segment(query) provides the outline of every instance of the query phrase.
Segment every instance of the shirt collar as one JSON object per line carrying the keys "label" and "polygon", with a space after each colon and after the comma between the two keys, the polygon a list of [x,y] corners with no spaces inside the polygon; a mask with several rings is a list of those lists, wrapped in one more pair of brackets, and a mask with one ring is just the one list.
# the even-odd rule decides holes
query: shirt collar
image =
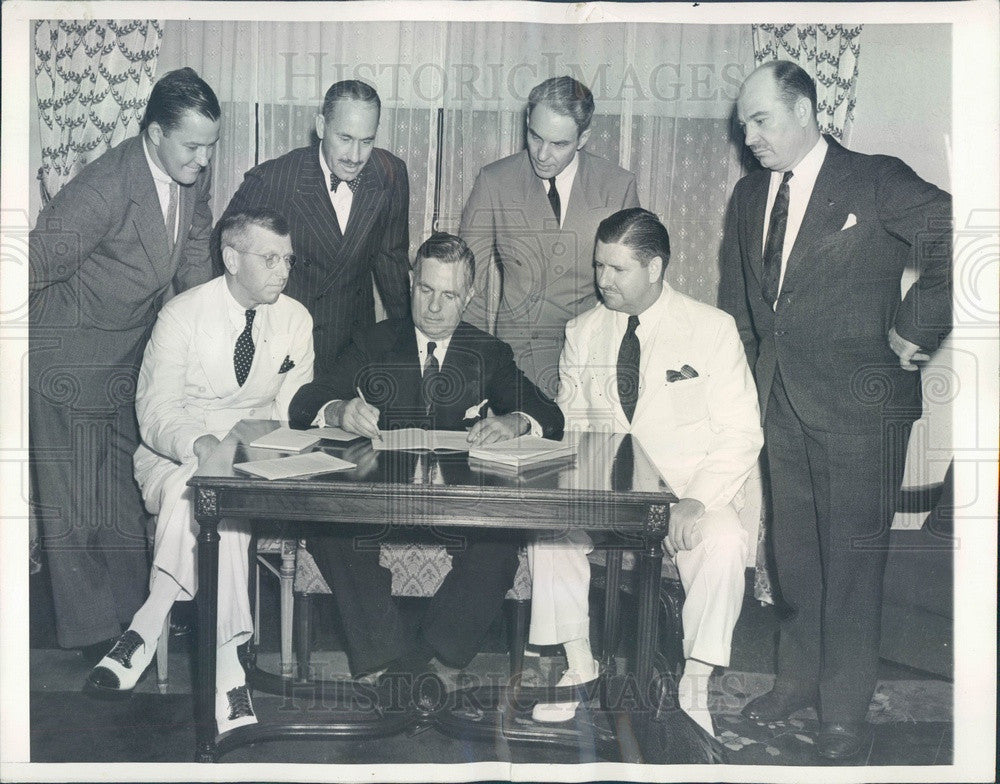
{"label": "shirt collar", "polygon": [[556,176],[556,186],[560,196],[564,199],[568,197],[579,165],[580,150],[577,150],[572,160],[561,173]]}
{"label": "shirt collar", "polygon": [[[332,172],[326,161],[322,151],[321,142],[317,147],[319,162],[323,175],[323,179],[326,184],[326,187],[329,192]],[[360,180],[367,168],[367,162],[359,171],[355,179]]]}
{"label": "shirt collar", "polygon": [[[427,345],[431,340],[414,324],[414,328],[418,349],[418,356],[422,356],[426,357],[427,351]],[[436,348],[435,355],[439,358],[439,362],[443,363],[443,359],[446,354],[449,345],[454,333],[443,339],[434,340]]]}
{"label": "shirt collar", "polygon": [[[800,189],[807,187],[810,193],[824,161],[828,146],[826,139],[821,135],[814,146],[810,150],[792,170],[794,175],[789,182],[789,187]],[[783,172],[772,172],[771,182],[780,181]]]}
{"label": "shirt collar", "polygon": [[[225,307],[228,318],[234,327],[242,331],[246,324],[246,308],[239,303],[233,295],[229,287],[228,278],[225,278],[225,283],[224,288],[226,293],[225,300]],[[258,305],[252,309],[257,311],[257,315],[255,318],[255,324],[258,323],[259,318],[265,305]]]}
{"label": "shirt collar", "polygon": [[[669,295],[670,287],[664,279],[660,295],[648,308],[638,315],[639,321],[638,333],[647,334],[652,334],[658,327],[665,309],[664,304]],[[616,328],[623,333],[627,328],[629,314],[617,310],[615,319]]]}
{"label": "shirt collar", "polygon": [[143,150],[154,181],[166,185],[171,185],[174,181],[172,177],[161,169],[155,162],[150,154],[148,138],[144,132],[143,137]]}

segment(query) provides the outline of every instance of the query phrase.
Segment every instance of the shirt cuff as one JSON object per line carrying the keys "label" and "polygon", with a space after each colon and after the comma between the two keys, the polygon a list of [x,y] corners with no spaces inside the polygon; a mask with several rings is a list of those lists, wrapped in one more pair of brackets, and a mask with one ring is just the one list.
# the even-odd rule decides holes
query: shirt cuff
{"label": "shirt cuff", "polygon": [[543,429],[537,420],[533,417],[521,411],[513,412],[519,414],[527,419],[529,423],[529,430],[528,435],[539,437],[543,437]]}
{"label": "shirt cuff", "polygon": [[317,415],[312,422],[311,426],[323,428],[328,426],[325,419],[325,409],[331,404],[339,400],[329,400],[321,406]]}

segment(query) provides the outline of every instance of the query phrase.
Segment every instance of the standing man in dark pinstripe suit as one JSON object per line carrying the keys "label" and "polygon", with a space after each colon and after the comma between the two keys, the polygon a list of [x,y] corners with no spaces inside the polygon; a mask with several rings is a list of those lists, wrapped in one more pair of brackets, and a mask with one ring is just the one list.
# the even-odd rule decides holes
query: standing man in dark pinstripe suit
{"label": "standing man in dark pinstripe suit", "polygon": [[409,316],[408,208],[409,202],[408,176],[403,160],[373,145],[381,111],[379,95],[372,87],[355,79],[334,83],[328,90],[315,128],[321,144],[297,149],[250,169],[224,215],[247,209],[270,208],[287,217],[298,265],[290,276],[285,293],[302,302],[313,317],[317,374],[326,374],[355,331],[371,326],[375,322],[372,272],[389,318]]}

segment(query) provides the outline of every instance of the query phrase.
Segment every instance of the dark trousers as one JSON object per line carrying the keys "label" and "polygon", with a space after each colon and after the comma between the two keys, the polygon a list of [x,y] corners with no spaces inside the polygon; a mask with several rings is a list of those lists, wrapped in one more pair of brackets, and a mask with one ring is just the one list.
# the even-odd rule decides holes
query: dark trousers
{"label": "dark trousers", "polygon": [[408,633],[391,594],[391,572],[379,564],[379,543],[360,535],[318,535],[308,539],[308,549],[334,595],[344,628],[351,671],[355,676],[376,671],[422,644],[430,647],[440,661],[454,667],[464,667],[475,656],[513,581],[518,566],[518,543],[510,539],[478,532],[470,534],[464,532],[456,537],[462,544],[448,550],[452,556],[452,567],[434,596],[423,618],[415,641]]}
{"label": "dark trousers", "polygon": [[133,455],[140,441],[132,402],[90,408],[56,403],[32,388],[29,399],[31,469],[31,498],[39,523],[51,583],[58,641],[62,647],[82,647],[119,635],[145,600],[148,592],[147,518],[133,474]]}
{"label": "dark trousers", "polygon": [[864,720],[876,683],[883,580],[891,523],[903,471],[912,418],[885,418],[881,430],[861,433],[838,433],[813,430],[798,418],[777,375],[767,407],[765,431],[773,514],[773,546],[781,594],[795,611],[781,623],[776,690],[818,695],[821,721],[850,722]]}

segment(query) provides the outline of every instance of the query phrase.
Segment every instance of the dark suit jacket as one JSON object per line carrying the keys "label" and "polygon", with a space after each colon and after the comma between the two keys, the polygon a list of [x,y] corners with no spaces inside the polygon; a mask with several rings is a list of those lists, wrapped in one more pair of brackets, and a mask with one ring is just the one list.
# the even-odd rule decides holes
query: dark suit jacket
{"label": "dark suit jacket", "polygon": [[542,394],[516,366],[510,346],[464,322],[460,322],[453,335],[440,371],[446,397],[435,409],[433,421],[428,420],[421,397],[421,373],[413,322],[407,318],[381,322],[366,331],[356,333],[351,345],[338,359],[334,370],[302,387],[294,397],[289,408],[289,419],[293,427],[308,427],[322,406],[331,400],[356,398],[356,387],[361,389],[367,402],[380,409],[379,427],[385,429],[432,426],[438,429],[461,429],[465,412],[487,398],[494,413],[499,415],[519,411],[536,418],[546,437],[560,437],[563,427],[563,417],[557,405]]}
{"label": "dark suit jacket", "polygon": [[[795,412],[809,427],[834,432],[861,432],[879,429],[888,413],[909,420],[921,416],[920,373],[903,371],[887,340],[891,326],[903,337],[932,352],[951,328],[951,200],[949,194],[926,182],[897,158],[853,153],[828,137],[829,148],[788,261],[776,312],[765,303],[761,290],[764,220],[770,172],[765,170],[749,174],[736,185],[730,204],[722,250],[721,306],[735,317],[757,382],[763,415],[777,367]],[[900,279],[907,265],[916,265],[921,275],[903,299],[900,295]]]}
{"label": "dark suit jacket", "polygon": [[[554,396],[558,380],[558,364],[566,322],[597,304],[592,262],[596,231],[601,220],[624,208],[639,206],[634,175],[605,159],[580,150],[578,167],[560,229],[548,201],[545,183],[534,174],[526,150],[482,167],[463,211],[459,233],[477,256],[476,296],[468,312],[471,323],[495,333],[512,346],[518,363],[532,381]],[[502,270],[502,295],[498,298],[484,285],[492,258]]]}
{"label": "dark suit jacket", "polygon": [[305,304],[313,319],[317,374],[330,372],[334,359],[348,343],[354,331],[368,327],[375,322],[372,272],[390,319],[409,314],[408,210],[409,206],[408,178],[404,162],[383,149],[375,148],[363,170],[362,181],[354,195],[346,234],[342,234],[329,197],[329,186],[319,165],[317,145],[300,148],[251,169],[225,211],[227,215],[241,208],[270,207],[289,220],[293,249],[299,261],[290,275],[285,293]]}
{"label": "dark suit jacket", "polygon": [[[46,205],[29,237],[30,324],[32,329],[31,375],[34,389],[47,369],[57,372],[68,366],[87,367],[88,379],[81,387],[91,387],[95,375],[137,371],[144,342],[170,283],[178,292],[210,279],[209,242],[212,220],[209,202],[211,175],[206,169],[192,186],[180,186],[179,229],[173,252],[168,252],[167,231],[140,135],[126,140],[89,164]],[[92,390],[99,398],[107,390]]]}

